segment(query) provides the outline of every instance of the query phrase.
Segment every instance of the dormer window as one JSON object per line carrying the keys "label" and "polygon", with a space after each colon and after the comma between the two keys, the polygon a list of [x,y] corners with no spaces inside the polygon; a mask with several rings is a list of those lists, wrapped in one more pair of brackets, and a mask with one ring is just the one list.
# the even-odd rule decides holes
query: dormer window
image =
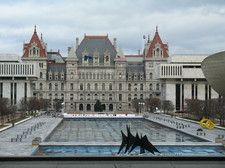
{"label": "dormer window", "polygon": [[110,65],[110,53],[108,49],[104,52],[104,65]]}
{"label": "dormer window", "polygon": [[134,74],[134,80],[138,80],[138,75],[136,71]]}
{"label": "dormer window", "polygon": [[128,74],[128,80],[131,80],[132,78],[132,73],[130,71]]}
{"label": "dormer window", "polygon": [[52,80],[52,72],[49,72],[49,80]]}
{"label": "dormer window", "polygon": [[39,48],[38,48],[36,43],[32,43],[31,48],[29,50],[29,54],[31,57],[35,57],[39,56]]}
{"label": "dormer window", "polygon": [[58,72],[55,72],[55,80],[58,80]]}
{"label": "dormer window", "polygon": [[64,80],[64,72],[61,72],[61,80]]}
{"label": "dormer window", "polygon": [[153,50],[153,56],[156,57],[162,57],[163,56],[163,52],[160,44],[158,42],[155,46],[155,48]]}

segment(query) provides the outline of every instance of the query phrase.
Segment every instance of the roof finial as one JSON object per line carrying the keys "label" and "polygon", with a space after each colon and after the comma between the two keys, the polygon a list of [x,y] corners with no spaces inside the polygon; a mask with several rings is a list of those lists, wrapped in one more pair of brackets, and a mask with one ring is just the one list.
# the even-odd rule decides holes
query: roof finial
{"label": "roof finial", "polygon": [[43,41],[42,32],[41,34],[41,41]]}
{"label": "roof finial", "polygon": [[148,33],[148,42],[150,42],[150,35]]}
{"label": "roof finial", "polygon": [[35,23],[34,29],[34,33],[36,33],[36,25]]}
{"label": "roof finial", "polygon": [[156,32],[158,32],[158,26],[156,24]]}

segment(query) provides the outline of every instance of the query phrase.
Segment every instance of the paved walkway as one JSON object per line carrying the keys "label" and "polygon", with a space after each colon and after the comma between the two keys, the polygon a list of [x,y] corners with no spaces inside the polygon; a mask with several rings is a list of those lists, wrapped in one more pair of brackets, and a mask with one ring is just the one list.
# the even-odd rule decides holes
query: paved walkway
{"label": "paved walkway", "polygon": [[62,119],[63,118],[55,118],[46,116],[42,116],[40,117],[36,117],[29,120],[20,124],[10,128],[2,132],[0,132],[0,156],[28,156],[37,148],[36,146],[32,146],[32,140],[36,137],[40,137],[43,139],[42,140],[46,138],[59,123]]}
{"label": "paved walkway", "polygon": [[[192,135],[195,136],[211,141],[212,142],[205,143],[201,142],[200,144],[215,144],[215,138],[219,137],[218,136],[224,139],[225,139],[225,129],[221,129],[217,128],[211,129],[202,128],[199,124],[198,122],[190,122],[190,120],[188,120],[173,116],[173,117],[167,115],[159,114],[149,114],[149,116],[147,119],[152,121],[166,126]],[[198,129],[202,129],[202,131],[197,131]],[[221,144],[216,144],[218,145],[222,144],[220,143]],[[196,142],[193,143],[196,144]]]}

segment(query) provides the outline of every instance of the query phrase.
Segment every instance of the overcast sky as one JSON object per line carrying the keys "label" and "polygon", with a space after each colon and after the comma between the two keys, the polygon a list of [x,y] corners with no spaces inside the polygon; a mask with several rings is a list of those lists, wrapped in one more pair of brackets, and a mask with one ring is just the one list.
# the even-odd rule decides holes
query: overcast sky
{"label": "overcast sky", "polygon": [[51,0],[0,0],[0,54],[7,53],[22,55],[23,46],[23,42],[29,42],[34,30],[34,25],[37,24],[37,32],[39,36],[42,32],[44,41],[48,44],[48,50],[52,49],[55,51],[60,50],[63,56],[67,56],[67,47],[71,46],[75,46],[75,40],[78,36],[81,42],[85,33],[88,35],[108,35],[111,41],[116,37],[118,43],[122,48],[125,54],[137,54],[139,49],[142,49],[143,39],[143,35],[150,35],[151,40],[155,34],[156,26],[158,24],[158,30],[162,40],[165,43],[169,43],[169,55],[180,54],[210,54],[225,50],[225,0],[135,0],[137,1],[129,0]]}

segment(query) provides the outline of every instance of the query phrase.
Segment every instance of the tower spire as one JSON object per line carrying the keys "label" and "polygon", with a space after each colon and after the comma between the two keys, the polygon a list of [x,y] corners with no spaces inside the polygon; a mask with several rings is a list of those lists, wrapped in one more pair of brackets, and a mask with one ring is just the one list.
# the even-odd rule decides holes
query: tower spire
{"label": "tower spire", "polygon": [[158,25],[156,25],[156,32],[158,32]]}
{"label": "tower spire", "polygon": [[36,33],[36,25],[35,23],[34,29],[34,33]]}

